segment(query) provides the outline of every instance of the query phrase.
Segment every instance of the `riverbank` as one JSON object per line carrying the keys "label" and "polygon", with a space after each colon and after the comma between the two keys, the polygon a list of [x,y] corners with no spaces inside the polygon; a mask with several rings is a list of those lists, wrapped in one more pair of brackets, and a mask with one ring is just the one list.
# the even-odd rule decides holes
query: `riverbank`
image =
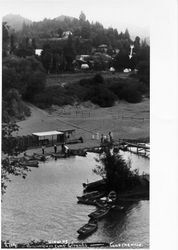
{"label": "riverbank", "polygon": [[145,99],[142,103],[132,104],[125,102],[118,102],[115,106],[107,108],[103,108],[99,107],[87,102],[81,105],[73,106],[66,106],[62,107],[54,106],[47,110],[43,110],[36,107],[32,105],[29,105],[31,112],[31,116],[25,120],[18,122],[19,128],[18,135],[30,135],[35,132],[41,132],[53,130],[75,129],[74,137],[78,138],[82,136],[84,140],[84,143],[72,145],[72,148],[74,148],[98,146],[100,142],[97,138],[96,134],[102,135],[101,134],[107,135],[110,130],[113,134],[114,140],[123,139],[128,139],[149,138],[149,99]]}

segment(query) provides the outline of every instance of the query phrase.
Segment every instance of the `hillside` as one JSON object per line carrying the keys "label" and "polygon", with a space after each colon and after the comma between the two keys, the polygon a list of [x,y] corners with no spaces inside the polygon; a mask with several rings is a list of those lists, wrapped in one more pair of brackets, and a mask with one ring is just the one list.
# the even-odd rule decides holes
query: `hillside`
{"label": "hillside", "polygon": [[70,16],[62,15],[59,16],[55,18],[54,19],[54,20],[59,21],[64,21],[65,19],[74,20],[75,18]]}
{"label": "hillside", "polygon": [[22,29],[24,23],[28,25],[32,24],[32,21],[19,15],[13,14],[7,14],[7,15],[3,17],[3,22],[7,22],[7,23],[10,27],[16,31],[18,31]]}

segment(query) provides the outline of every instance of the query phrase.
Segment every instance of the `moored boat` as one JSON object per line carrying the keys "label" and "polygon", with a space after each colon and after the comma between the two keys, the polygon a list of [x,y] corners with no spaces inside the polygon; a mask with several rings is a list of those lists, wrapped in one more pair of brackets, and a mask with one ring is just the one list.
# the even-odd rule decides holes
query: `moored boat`
{"label": "moored boat", "polygon": [[92,199],[80,197],[78,195],[77,200],[78,198],[78,203],[82,204],[91,205],[96,205],[96,200],[94,199],[95,200]]}
{"label": "moored boat", "polygon": [[98,227],[98,225],[97,220],[90,219],[88,223],[81,227],[77,232],[79,235],[79,237],[86,237],[90,235],[96,231]]}
{"label": "moored boat", "polygon": [[38,161],[36,160],[28,160],[30,161],[26,160],[28,161],[24,161],[21,163],[23,166],[32,167],[40,167],[38,165]]}
{"label": "moored boat", "polygon": [[97,199],[103,197],[105,194],[105,192],[93,191],[94,192],[87,193],[82,196],[84,198]]}
{"label": "moored boat", "polygon": [[95,191],[90,193],[85,194],[82,196],[77,196],[78,202],[78,203],[90,205],[96,205],[96,200],[104,196],[105,194],[106,193],[102,192]]}
{"label": "moored boat", "polygon": [[106,186],[106,181],[102,179],[102,180],[97,181],[90,183],[83,183],[84,191],[85,192],[87,192],[99,190],[104,190]]}
{"label": "moored boat", "polygon": [[109,212],[111,208],[111,206],[106,206],[108,207],[104,207],[97,210],[88,215],[90,218],[97,219],[98,220],[106,216]]}

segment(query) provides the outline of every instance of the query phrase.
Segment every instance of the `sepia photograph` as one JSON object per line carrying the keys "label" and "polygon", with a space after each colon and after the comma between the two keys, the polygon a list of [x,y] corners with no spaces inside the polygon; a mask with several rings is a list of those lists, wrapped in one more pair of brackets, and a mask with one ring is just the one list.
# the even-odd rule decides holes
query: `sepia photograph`
{"label": "sepia photograph", "polygon": [[146,0],[41,0],[6,0],[0,2],[2,34],[2,98],[1,105],[2,109],[1,168],[1,248],[112,248],[123,249],[150,249],[150,243],[150,54],[150,2]]}

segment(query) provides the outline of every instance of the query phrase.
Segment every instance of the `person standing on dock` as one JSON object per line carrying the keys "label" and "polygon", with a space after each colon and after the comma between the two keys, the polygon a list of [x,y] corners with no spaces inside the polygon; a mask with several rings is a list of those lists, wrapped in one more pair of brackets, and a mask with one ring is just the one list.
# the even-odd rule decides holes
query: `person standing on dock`
{"label": "person standing on dock", "polygon": [[111,132],[109,132],[108,135],[109,142],[112,143],[113,141],[113,137]]}
{"label": "person standing on dock", "polygon": [[103,144],[104,140],[104,136],[105,135],[101,134],[101,146]]}
{"label": "person standing on dock", "polygon": [[55,155],[57,152],[57,147],[55,143],[54,148]]}
{"label": "person standing on dock", "polygon": [[69,148],[65,145],[64,144],[65,152],[65,156],[68,157],[69,155]]}
{"label": "person standing on dock", "polygon": [[45,150],[45,148],[43,144],[42,149],[42,153],[44,156]]}

